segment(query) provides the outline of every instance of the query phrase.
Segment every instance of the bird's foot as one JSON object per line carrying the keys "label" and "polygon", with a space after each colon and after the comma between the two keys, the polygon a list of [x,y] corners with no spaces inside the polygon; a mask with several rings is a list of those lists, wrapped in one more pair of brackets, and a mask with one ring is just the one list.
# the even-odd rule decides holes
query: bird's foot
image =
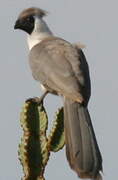
{"label": "bird's foot", "polygon": [[48,93],[48,91],[45,91],[40,98],[38,97],[30,98],[25,101],[27,102],[31,102],[35,103],[39,105],[42,103],[43,105],[43,101],[45,97]]}
{"label": "bird's foot", "polygon": [[30,102],[34,103],[39,104],[43,103],[43,99],[38,97],[33,97],[35,98],[30,98],[26,100],[26,102]]}

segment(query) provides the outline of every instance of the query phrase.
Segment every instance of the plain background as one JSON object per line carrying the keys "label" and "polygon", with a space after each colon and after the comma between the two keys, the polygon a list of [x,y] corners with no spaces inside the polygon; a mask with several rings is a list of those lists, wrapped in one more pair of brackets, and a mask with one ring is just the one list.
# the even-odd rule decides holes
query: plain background
{"label": "plain background", "polygon": [[[36,6],[44,9],[50,12],[48,17],[44,18],[56,36],[59,36],[71,42],[76,42],[80,41],[87,46],[84,51],[90,68],[92,87],[92,95],[89,104],[89,109],[99,145],[103,156],[103,161],[104,173],[103,180],[114,180],[118,178],[118,34],[118,0],[38,0],[21,0],[23,1],[15,0],[5,0],[1,2],[0,9],[0,180],[6,180],[10,179],[15,180],[21,179],[22,175],[22,168],[19,162],[17,152],[22,132],[19,121],[21,108],[25,100],[30,97],[41,95],[41,90],[39,84],[33,80],[28,63],[28,50],[26,40],[26,33],[19,31],[14,31],[13,27],[19,13],[25,8]],[[65,156],[65,151],[64,150],[52,155],[46,168],[46,172],[45,174],[46,180],[57,179],[55,180],[65,179],[72,180],[77,180],[78,178],[74,172],[70,169]],[[61,99],[50,95],[46,99],[46,106],[49,113],[50,119],[53,119],[55,109],[61,104]]]}

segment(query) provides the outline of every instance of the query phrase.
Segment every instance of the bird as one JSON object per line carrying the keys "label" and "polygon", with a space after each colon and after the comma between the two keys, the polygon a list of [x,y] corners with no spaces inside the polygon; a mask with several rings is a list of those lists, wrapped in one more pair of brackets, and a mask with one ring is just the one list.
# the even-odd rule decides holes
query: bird
{"label": "bird", "polygon": [[81,47],[76,46],[60,37],[55,36],[50,29],[48,25],[44,20],[44,17],[48,15],[47,11],[37,7],[31,7],[23,10],[19,15],[14,25],[14,29],[19,29],[25,31],[27,34],[27,41],[29,49],[29,63],[34,79],[40,83],[44,90],[44,94],[42,96],[42,100],[49,93],[57,95],[63,97],[64,111],[64,130],[65,134],[66,156],[72,171],[73,169],[82,180],[88,178],[94,180],[101,180],[102,178],[101,171],[102,173],[102,157],[96,138],[91,119],[88,109],[88,104],[91,94],[91,86],[89,68],[86,58]]}

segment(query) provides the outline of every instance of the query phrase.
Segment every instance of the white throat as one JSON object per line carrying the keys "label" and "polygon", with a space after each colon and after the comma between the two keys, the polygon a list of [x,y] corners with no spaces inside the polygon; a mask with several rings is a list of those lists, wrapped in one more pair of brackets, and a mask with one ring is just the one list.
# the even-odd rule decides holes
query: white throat
{"label": "white throat", "polygon": [[35,45],[39,43],[46,38],[51,36],[53,35],[52,33],[44,21],[38,17],[35,17],[35,26],[33,31],[30,36],[29,33],[27,38],[29,50],[31,50]]}

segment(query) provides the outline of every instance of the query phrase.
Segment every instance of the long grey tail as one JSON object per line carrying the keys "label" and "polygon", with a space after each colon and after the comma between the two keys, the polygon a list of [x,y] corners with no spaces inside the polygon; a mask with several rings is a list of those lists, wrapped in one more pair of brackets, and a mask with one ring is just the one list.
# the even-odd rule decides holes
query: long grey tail
{"label": "long grey tail", "polygon": [[96,139],[91,121],[89,113],[86,107],[83,106],[78,103],[65,98],[64,103],[64,113],[65,131],[66,151],[67,158],[71,168],[77,173],[80,178],[89,178],[97,180],[101,180],[102,178],[100,174],[100,171],[102,171],[102,159]]}

